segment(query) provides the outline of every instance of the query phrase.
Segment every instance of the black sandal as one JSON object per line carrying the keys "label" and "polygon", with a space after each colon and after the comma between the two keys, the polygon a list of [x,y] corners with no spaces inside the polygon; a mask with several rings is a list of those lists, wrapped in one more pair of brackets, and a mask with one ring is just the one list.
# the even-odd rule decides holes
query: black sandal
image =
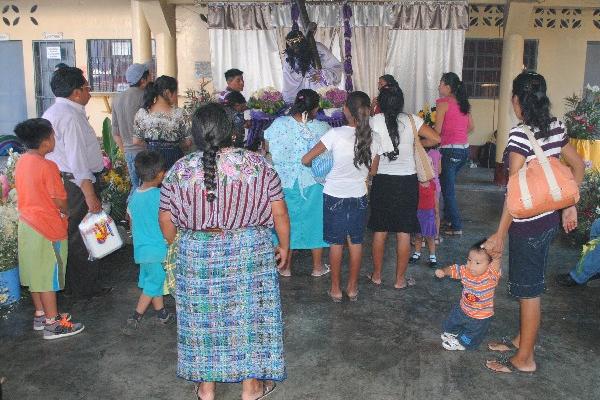
{"label": "black sandal", "polygon": [[[507,359],[487,360],[485,365],[487,369],[495,373],[502,374],[515,374],[529,376],[533,376],[536,371],[524,371],[517,368],[508,357]],[[488,362],[494,362],[501,366],[509,370],[507,371],[497,370],[489,367]]]}

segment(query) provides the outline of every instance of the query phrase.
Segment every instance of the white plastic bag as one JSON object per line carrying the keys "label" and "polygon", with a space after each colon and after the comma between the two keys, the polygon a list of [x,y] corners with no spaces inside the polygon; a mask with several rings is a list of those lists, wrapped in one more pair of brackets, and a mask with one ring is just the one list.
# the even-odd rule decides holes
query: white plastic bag
{"label": "white plastic bag", "polygon": [[123,242],[116,225],[112,218],[103,211],[95,214],[89,212],[79,225],[79,229],[86,247],[92,260],[102,258],[111,253],[117,250],[123,246]]}

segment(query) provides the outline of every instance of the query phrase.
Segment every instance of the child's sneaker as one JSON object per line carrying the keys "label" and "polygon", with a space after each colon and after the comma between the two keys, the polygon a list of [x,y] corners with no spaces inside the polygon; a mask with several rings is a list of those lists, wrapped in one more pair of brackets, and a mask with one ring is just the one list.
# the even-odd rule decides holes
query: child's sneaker
{"label": "child's sneaker", "polygon": [[411,256],[408,263],[413,264],[420,260],[421,256],[421,254],[420,253],[414,252]]}
{"label": "child's sneaker", "polygon": [[74,323],[68,320],[63,316],[60,320],[56,320],[51,324],[46,324],[44,328],[43,339],[50,340],[76,335],[84,330],[84,325],[80,323]]}
{"label": "child's sneaker", "polygon": [[[39,316],[34,315],[33,322],[33,330],[38,331],[43,331],[45,326],[46,316],[44,313],[43,315]],[[68,313],[62,313],[60,318],[66,318],[67,322],[71,320],[71,315]]]}
{"label": "child's sneaker", "polygon": [[430,255],[429,258],[429,264],[428,264],[430,268],[433,268],[437,266],[437,259],[435,255]]}
{"label": "child's sneaker", "polygon": [[42,316],[35,316],[34,314],[33,323],[33,330],[36,331],[42,331],[44,330],[46,317],[45,314],[40,315]]}
{"label": "child's sneaker", "polygon": [[443,332],[440,337],[443,341],[447,341],[452,339],[456,339],[458,335],[456,334],[451,333],[447,332]]}
{"label": "child's sneaker", "polygon": [[162,312],[158,312],[157,317],[158,321],[162,324],[166,324],[170,322],[173,319],[172,314],[167,311],[166,308],[162,308],[164,309],[160,311]]}
{"label": "child's sneaker", "polygon": [[455,338],[453,338],[448,340],[444,340],[442,343],[442,347],[447,350],[452,351],[463,351],[467,349]]}

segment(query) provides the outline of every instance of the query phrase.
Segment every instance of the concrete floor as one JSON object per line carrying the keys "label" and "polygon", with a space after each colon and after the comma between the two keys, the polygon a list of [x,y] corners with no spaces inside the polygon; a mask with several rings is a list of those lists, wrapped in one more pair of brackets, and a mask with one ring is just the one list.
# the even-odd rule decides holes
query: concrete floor
{"label": "concrete floor", "polygon": [[[537,353],[539,370],[535,377],[496,375],[484,369],[484,362],[495,355],[483,349],[471,352],[447,352],[440,347],[440,325],[460,295],[460,283],[448,280],[437,281],[425,265],[411,266],[408,274],[417,279],[417,286],[401,292],[393,289],[394,257],[392,242],[389,242],[383,286],[379,289],[362,279],[358,303],[333,304],[326,295],[329,279],[310,278],[310,253],[301,251],[295,259],[294,276],[281,281],[285,327],[285,346],[288,378],[269,399],[484,399],[600,399],[600,328],[599,323],[600,287],[559,289],[552,280],[555,274],[569,269],[577,260],[578,250],[561,238],[552,246],[548,276],[548,292],[543,298],[543,321]],[[138,294],[136,286],[137,272],[129,247],[103,260],[105,280],[116,288],[106,299],[74,302],[61,298],[61,309],[70,312],[86,324],[86,330],[77,337],[49,342],[43,341],[40,334],[31,330],[31,305],[27,296],[15,307],[0,310],[0,376],[5,376],[4,399],[193,399],[193,385],[176,377],[176,326],[157,326],[147,321],[137,338],[124,337],[120,332],[121,326],[134,307]],[[503,193],[489,183],[492,171],[478,169],[464,171],[459,188],[460,204],[466,221],[465,236],[445,240],[437,253],[442,264],[464,261],[469,245],[496,229]],[[508,296],[504,277],[496,295],[496,314],[489,333],[489,338],[498,338],[517,332],[518,304]],[[216,391],[219,399],[239,399],[240,386],[219,384]],[[363,264],[364,273],[371,270],[370,244],[366,243]],[[167,305],[175,307],[171,298]]]}

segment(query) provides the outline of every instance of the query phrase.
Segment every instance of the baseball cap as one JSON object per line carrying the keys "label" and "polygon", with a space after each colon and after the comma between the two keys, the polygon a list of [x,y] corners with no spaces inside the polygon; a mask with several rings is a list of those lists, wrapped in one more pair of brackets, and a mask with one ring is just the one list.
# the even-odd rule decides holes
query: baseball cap
{"label": "baseball cap", "polygon": [[127,82],[131,85],[133,85],[139,82],[145,72],[149,70],[148,65],[139,63],[135,63],[130,65],[126,71],[125,77]]}

